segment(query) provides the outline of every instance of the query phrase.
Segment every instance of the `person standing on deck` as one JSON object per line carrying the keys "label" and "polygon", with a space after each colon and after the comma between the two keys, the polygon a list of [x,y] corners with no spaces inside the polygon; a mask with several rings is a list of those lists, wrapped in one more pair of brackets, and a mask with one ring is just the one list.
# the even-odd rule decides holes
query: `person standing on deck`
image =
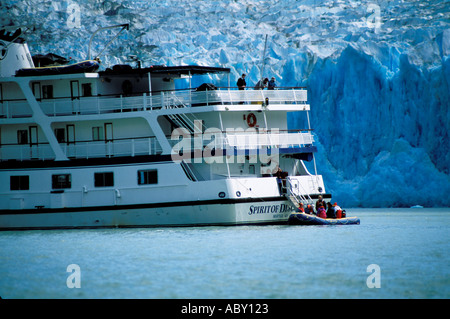
{"label": "person standing on deck", "polygon": [[274,90],[277,86],[277,84],[275,82],[275,77],[272,77],[268,84],[268,90]]}
{"label": "person standing on deck", "polygon": [[238,79],[237,84],[239,90],[245,90],[246,86],[246,82],[245,79],[246,75],[244,72],[241,77]]}

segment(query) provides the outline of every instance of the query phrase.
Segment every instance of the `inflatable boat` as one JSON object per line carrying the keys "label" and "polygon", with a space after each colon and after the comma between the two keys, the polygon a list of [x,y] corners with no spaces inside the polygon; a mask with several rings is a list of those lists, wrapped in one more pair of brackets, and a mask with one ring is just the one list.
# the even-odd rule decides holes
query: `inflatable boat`
{"label": "inflatable boat", "polygon": [[51,66],[31,68],[26,68],[20,69],[16,71],[16,76],[29,76],[52,75],[63,74],[86,73],[95,72],[99,69],[100,63],[96,60],[87,60],[81,62],[68,65],[58,66]]}
{"label": "inflatable boat", "polygon": [[333,219],[329,218],[325,219],[316,216],[303,213],[293,213],[289,216],[288,223],[291,225],[341,225],[360,224],[360,219],[356,217],[348,217],[337,219]]}

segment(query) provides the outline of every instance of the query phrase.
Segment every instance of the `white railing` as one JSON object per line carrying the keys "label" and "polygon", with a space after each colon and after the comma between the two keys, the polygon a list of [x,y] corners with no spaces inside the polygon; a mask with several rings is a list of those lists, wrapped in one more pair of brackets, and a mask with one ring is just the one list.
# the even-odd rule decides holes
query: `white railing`
{"label": "white railing", "polygon": [[[106,141],[93,141],[79,142],[68,144],[60,144],[65,155],[70,158],[97,158],[117,156],[127,156],[150,155],[161,154],[162,150],[155,137],[141,138]],[[2,145],[0,148],[0,160],[7,160],[13,159],[21,161],[35,159],[42,160],[55,159],[54,153],[49,144],[40,144],[32,146],[28,145]]]}
{"label": "white railing", "polygon": [[[283,133],[237,133],[231,134],[218,132],[211,135],[214,135],[209,139],[202,139],[201,143],[195,142],[195,137],[189,136],[194,147],[198,147],[199,143],[202,147],[206,147],[218,149],[228,149],[251,150],[265,148],[285,148],[302,147],[313,144],[314,140],[313,135],[309,132]],[[187,144],[179,143],[181,139],[175,139],[169,141],[172,146],[178,145],[179,150],[174,146],[173,151],[178,152]]]}
{"label": "white railing", "polygon": [[240,149],[252,149],[264,147],[277,147],[281,148],[296,147],[301,147],[313,143],[313,135],[308,132],[300,132],[296,133],[278,133],[256,134],[226,134],[224,141],[224,147],[234,147]]}
{"label": "white railing", "polygon": [[[65,155],[70,158],[93,158],[148,155],[162,154],[162,148],[155,137],[149,137],[145,138],[120,139],[108,141],[79,141],[75,143],[61,143],[60,145]],[[207,147],[218,149],[252,150],[264,148],[282,148],[303,147],[314,142],[313,135],[309,132],[297,132],[295,133],[237,133],[233,134],[221,133],[215,134],[215,137],[210,139],[203,139],[201,143],[202,148]],[[34,159],[39,160],[55,159],[54,153],[49,144],[25,145],[11,145],[5,144],[0,147],[0,160],[17,160],[21,161]],[[180,139],[173,140],[169,140],[174,152],[179,152],[185,144],[179,144]],[[192,143],[196,148],[197,144],[192,137]]]}
{"label": "white railing", "polygon": [[321,175],[308,175],[294,176],[289,176],[287,179],[288,194],[292,195],[301,200],[302,201],[306,201],[306,203],[311,203],[312,199],[308,195],[324,191],[323,179]]}
{"label": "white railing", "polygon": [[[303,89],[269,90],[243,90],[221,89],[223,90],[201,91],[198,92],[190,90],[165,91],[154,94],[145,93],[135,96],[108,96],[82,97],[74,99],[68,98],[62,98],[45,100],[38,102],[41,106],[44,113],[49,116],[59,116],[97,114],[118,112],[147,111],[155,109],[168,108],[178,108],[217,105],[227,105],[245,103],[253,104],[256,103],[268,103],[273,105],[288,104],[305,104],[307,100],[307,91]],[[21,100],[16,101],[3,101],[0,105],[0,118],[30,117],[32,113],[27,101]]]}
{"label": "white railing", "polygon": [[24,145],[2,145],[0,148],[0,160],[16,160],[21,161],[26,160],[37,159],[41,160],[54,159],[55,157],[54,153],[49,144],[45,144],[31,145],[28,144]]}

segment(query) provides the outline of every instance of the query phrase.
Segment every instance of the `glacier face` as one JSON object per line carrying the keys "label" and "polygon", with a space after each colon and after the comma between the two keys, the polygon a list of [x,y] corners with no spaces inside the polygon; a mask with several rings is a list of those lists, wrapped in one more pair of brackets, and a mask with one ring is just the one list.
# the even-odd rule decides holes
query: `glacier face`
{"label": "glacier face", "polygon": [[[32,54],[51,52],[78,60],[87,58],[89,37],[99,27],[130,22],[130,30],[122,34],[101,57],[104,67],[125,62],[130,54],[138,55],[145,67],[156,64],[176,65],[191,64],[231,67],[231,86],[242,72],[248,73],[247,82],[254,85],[261,76],[275,76],[279,86],[308,86],[311,120],[319,150],[316,157],[318,173],[323,174],[327,189],[342,206],[383,207],[421,206],[450,206],[450,97],[450,1],[382,0],[370,2],[350,0],[231,0],[163,1],[75,0],[54,2],[42,0],[3,0],[0,4],[0,25],[32,25],[37,29],[26,36]],[[115,32],[99,33],[94,42],[93,53],[99,52]],[[294,112],[288,117],[290,128],[303,128],[307,125]],[[211,80],[222,86],[228,86],[226,78],[201,78],[193,80],[194,85]],[[263,55],[266,34],[268,41],[265,59]]]}

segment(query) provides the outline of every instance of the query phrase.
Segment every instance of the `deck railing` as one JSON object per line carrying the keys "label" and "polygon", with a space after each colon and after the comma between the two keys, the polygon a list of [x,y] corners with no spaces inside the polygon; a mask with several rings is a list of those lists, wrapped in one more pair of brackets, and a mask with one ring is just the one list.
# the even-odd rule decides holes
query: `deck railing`
{"label": "deck railing", "polygon": [[[247,103],[250,104],[257,104],[268,103],[273,105],[288,104],[305,104],[307,100],[307,90],[298,88],[274,90],[238,90],[227,88],[224,89],[205,91],[182,90],[168,91],[163,91],[155,93],[143,93],[138,95],[130,96],[117,95],[111,96],[97,96],[89,97],[45,99],[38,102],[46,115],[51,116],[83,115],[122,112],[145,111],[150,111],[154,109],[171,108],[197,107],[215,105],[227,105]],[[32,113],[27,101],[23,100],[5,100],[0,102],[0,118],[12,118],[31,117]]]}
{"label": "deck railing", "polygon": [[[128,156],[149,155],[161,154],[162,150],[155,137],[149,137],[147,138],[142,138],[120,139],[108,141],[81,141],[74,143],[62,143],[60,144],[65,155],[69,158],[96,158]],[[19,161],[35,159],[36,160],[47,160],[56,158],[49,144],[43,143],[35,145],[2,145],[0,148],[0,158],[2,161],[7,160],[19,160]]]}
{"label": "deck railing", "polygon": [[[81,159],[94,158],[148,155],[162,154],[162,149],[159,143],[155,137],[144,137],[140,138],[131,138],[95,141],[77,141],[74,143],[59,143],[65,155],[69,158],[83,158]],[[200,144],[202,148],[208,147],[217,149],[254,150],[264,148],[289,148],[302,147],[314,143],[313,136],[308,130],[303,132],[285,133],[235,133],[234,134],[220,133],[216,134],[213,139],[203,138]],[[54,153],[48,143],[41,143],[36,145],[22,144],[3,144],[0,148],[0,161],[13,160],[23,161],[26,160],[49,160],[55,158]],[[167,137],[174,153],[181,151],[180,145],[176,146],[180,141],[180,139],[171,139]],[[192,138],[192,150],[196,147],[196,143]]]}
{"label": "deck railing", "polygon": [[198,146],[224,150],[230,149],[239,150],[254,150],[264,148],[298,148],[313,144],[314,140],[313,135],[308,131],[303,132],[287,133],[275,133],[271,132],[267,133],[233,133],[233,134],[218,132],[208,135],[208,138],[202,138],[200,144],[196,139],[198,137],[186,136],[182,138],[191,138],[191,143],[180,143],[181,137],[169,141],[175,153],[179,152],[184,146],[190,145],[192,149],[198,148]]}

